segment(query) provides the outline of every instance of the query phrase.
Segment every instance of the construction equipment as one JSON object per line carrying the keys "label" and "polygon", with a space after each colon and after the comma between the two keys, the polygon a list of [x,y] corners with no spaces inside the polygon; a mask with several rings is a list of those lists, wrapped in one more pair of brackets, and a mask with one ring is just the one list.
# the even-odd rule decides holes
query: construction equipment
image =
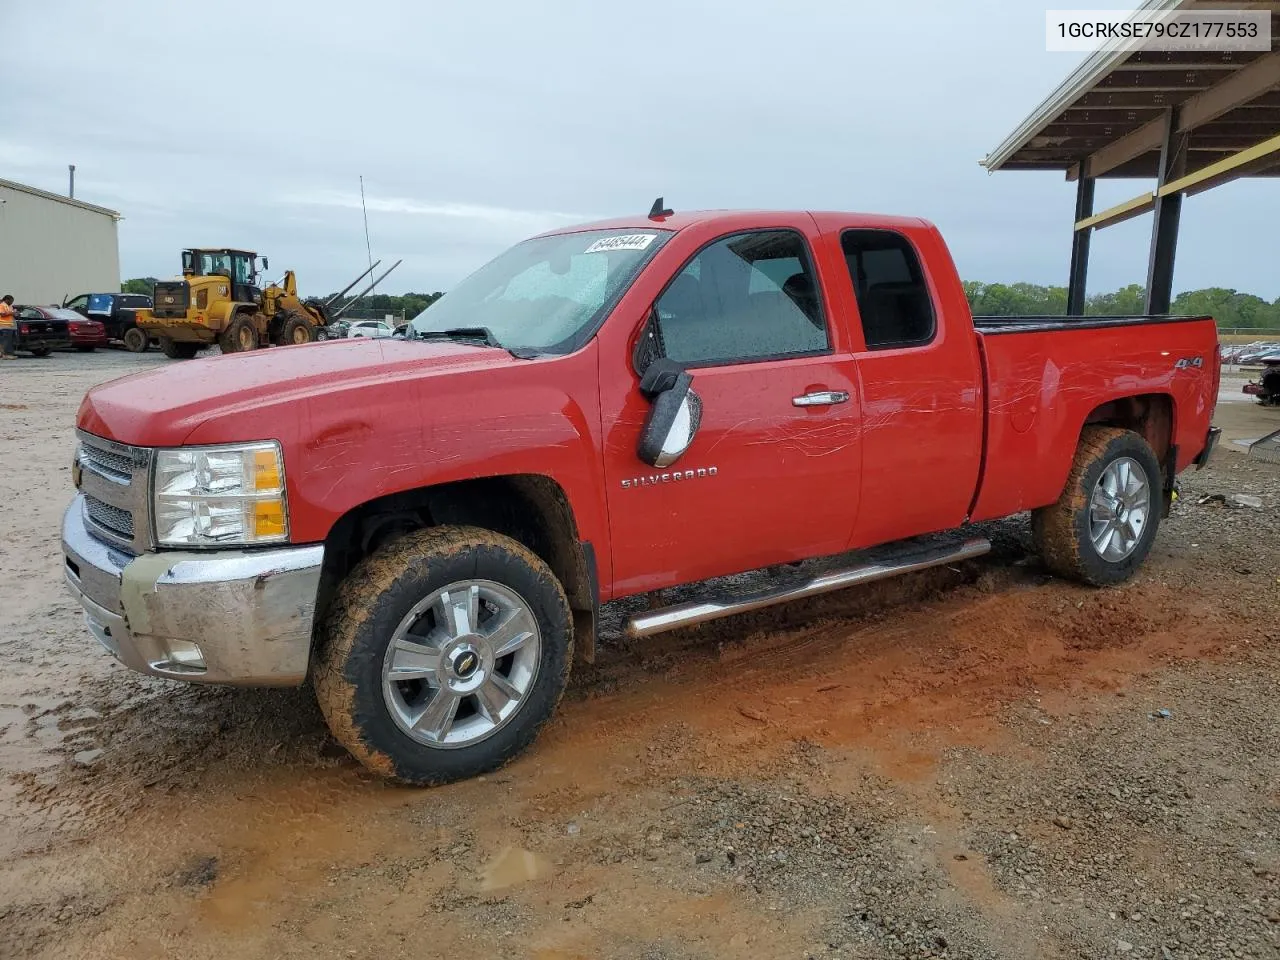
{"label": "construction equipment", "polygon": [[[287,270],[280,282],[259,286],[259,271],[269,270],[268,259],[253,252],[226,248],[193,248],[182,251],[182,278],[155,283],[152,310],[137,310],[136,323],[158,340],[166,357],[189,360],[201,350],[216,343],[224,354],[252,350],[263,346],[301,344],[328,337],[326,328],[346,310],[330,315],[328,307],[376,269],[380,260],[362,273],[336,297],[326,301],[299,298],[295,273]],[[363,296],[400,264],[399,260],[356,297]]]}

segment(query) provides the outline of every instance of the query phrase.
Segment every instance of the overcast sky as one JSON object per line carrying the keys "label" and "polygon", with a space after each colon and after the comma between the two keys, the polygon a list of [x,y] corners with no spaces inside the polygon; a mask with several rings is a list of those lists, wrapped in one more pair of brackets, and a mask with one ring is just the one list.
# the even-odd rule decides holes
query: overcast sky
{"label": "overcast sky", "polygon": [[[647,0],[641,3],[557,0],[444,2],[305,0],[210,5],[161,0],[0,0],[0,36],[9,60],[0,80],[0,177],[62,192],[69,162],[77,164],[77,198],[121,210],[120,243],[124,277],[174,274],[184,245],[242,246],[270,255],[273,274],[293,266],[305,294],[342,287],[366,262],[358,177],[364,175],[374,256],[405,261],[385,292],[444,289],[514,241],[559,224],[646,210],[658,193],[677,209],[743,207],[844,209],[926,216],[941,225],[966,279],[1064,283],[1075,189],[1056,173],[987,173],[977,164],[1072,70],[1080,55],[1044,52],[1044,4],[1007,0],[866,3],[853,0]],[[1274,225],[1280,206],[1280,181],[1235,183],[1185,203],[1175,287],[1219,285],[1280,296]],[[1090,292],[1145,280],[1150,217],[1099,232],[1094,240]],[[1117,181],[1099,186],[1098,209],[1140,193],[1145,181]],[[1054,1],[1053,7],[1108,5]]]}

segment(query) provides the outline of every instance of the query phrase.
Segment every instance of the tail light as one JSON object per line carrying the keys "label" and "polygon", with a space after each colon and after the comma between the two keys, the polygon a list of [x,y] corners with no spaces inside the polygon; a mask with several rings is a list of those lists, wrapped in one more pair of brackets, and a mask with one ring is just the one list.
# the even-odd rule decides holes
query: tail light
{"label": "tail light", "polygon": [[28,324],[21,324],[19,329],[21,334],[26,335],[30,334],[30,328]]}

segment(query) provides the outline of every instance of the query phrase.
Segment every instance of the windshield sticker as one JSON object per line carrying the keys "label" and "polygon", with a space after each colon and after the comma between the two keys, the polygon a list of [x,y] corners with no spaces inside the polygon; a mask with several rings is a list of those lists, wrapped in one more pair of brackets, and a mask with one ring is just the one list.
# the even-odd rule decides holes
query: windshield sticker
{"label": "windshield sticker", "polygon": [[634,234],[630,235],[620,235],[603,238],[591,244],[583,253],[607,252],[621,250],[645,250],[657,236],[656,234]]}

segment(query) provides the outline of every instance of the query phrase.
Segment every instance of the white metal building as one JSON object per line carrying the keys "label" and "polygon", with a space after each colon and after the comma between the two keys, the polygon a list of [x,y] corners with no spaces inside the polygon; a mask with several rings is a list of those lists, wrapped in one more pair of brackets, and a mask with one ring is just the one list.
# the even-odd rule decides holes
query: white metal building
{"label": "white metal building", "polygon": [[0,178],[0,296],[10,292],[19,304],[60,304],[66,296],[92,292],[111,292],[120,290],[120,276],[117,225],[122,216],[114,211]]}

